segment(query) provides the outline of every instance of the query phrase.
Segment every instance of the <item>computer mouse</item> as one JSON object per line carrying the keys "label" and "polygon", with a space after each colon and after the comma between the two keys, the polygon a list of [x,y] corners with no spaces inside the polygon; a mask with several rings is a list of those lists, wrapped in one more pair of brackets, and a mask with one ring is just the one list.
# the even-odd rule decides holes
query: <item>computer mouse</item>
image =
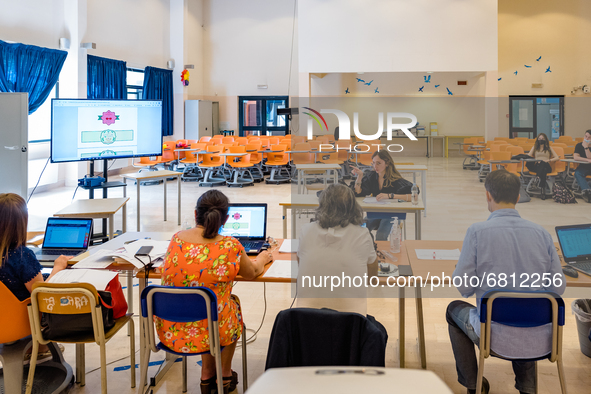
{"label": "computer mouse", "polygon": [[562,269],[564,274],[573,278],[577,278],[579,276],[577,271],[573,268],[568,266],[562,267]]}

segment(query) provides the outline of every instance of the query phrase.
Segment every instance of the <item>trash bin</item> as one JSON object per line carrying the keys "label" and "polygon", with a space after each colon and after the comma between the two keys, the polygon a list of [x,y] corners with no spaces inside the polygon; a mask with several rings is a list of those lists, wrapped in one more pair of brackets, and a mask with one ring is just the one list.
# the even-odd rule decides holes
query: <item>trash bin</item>
{"label": "trash bin", "polygon": [[591,341],[590,337],[591,329],[591,299],[578,299],[573,301],[572,306],[572,310],[575,315],[575,318],[577,325],[578,334],[580,346],[582,353],[591,358]]}

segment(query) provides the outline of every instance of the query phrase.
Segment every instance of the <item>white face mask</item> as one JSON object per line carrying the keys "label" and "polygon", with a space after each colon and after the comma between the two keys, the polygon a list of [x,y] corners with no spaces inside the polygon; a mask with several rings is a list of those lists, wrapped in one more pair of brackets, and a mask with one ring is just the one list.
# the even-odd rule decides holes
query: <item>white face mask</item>
{"label": "white face mask", "polygon": [[584,139],[584,142],[589,144],[590,142],[591,144],[591,140]]}

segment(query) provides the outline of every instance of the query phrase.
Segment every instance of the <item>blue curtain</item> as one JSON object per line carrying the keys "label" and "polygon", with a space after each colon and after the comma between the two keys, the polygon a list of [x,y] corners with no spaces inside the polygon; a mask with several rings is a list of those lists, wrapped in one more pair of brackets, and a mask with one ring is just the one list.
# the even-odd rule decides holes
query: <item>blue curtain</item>
{"label": "blue curtain", "polygon": [[162,100],[163,111],[162,136],[173,135],[173,117],[174,113],[173,106],[173,79],[172,70],[167,70],[147,66],[145,69],[143,89],[143,99],[148,100]]}
{"label": "blue curtain", "polygon": [[126,62],[122,61],[105,58],[89,55],[87,55],[87,99],[127,99],[126,74]]}
{"label": "blue curtain", "polygon": [[22,44],[10,44],[0,40],[0,92],[28,92],[29,106],[29,114],[35,112],[45,101],[58,80],[61,69],[66,58],[68,52]]}

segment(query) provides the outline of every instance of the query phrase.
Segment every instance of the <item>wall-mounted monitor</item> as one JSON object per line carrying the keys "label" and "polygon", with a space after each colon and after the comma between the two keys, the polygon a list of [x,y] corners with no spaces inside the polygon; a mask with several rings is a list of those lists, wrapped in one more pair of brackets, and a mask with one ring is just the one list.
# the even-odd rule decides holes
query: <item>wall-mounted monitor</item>
{"label": "wall-mounted monitor", "polygon": [[99,100],[77,99],[52,99],[51,139],[51,163],[91,160],[116,159],[150,156],[161,156],[163,143],[162,134],[162,100]]}

